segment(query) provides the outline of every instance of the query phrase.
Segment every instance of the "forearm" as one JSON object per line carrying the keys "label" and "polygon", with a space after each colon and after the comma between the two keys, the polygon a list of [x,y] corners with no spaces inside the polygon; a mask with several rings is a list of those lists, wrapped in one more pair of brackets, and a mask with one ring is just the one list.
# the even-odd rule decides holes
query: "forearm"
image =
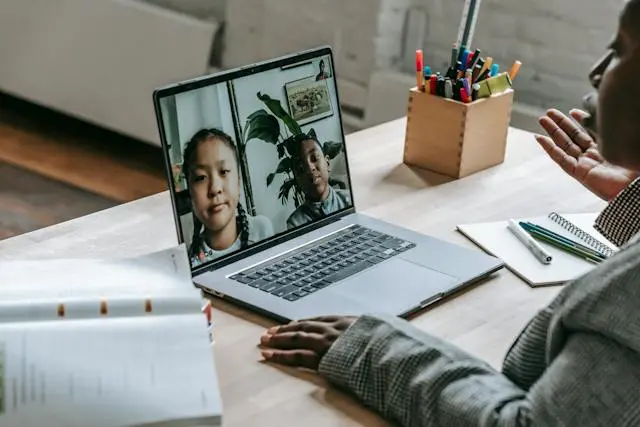
{"label": "forearm", "polygon": [[[521,403],[526,394],[507,378],[486,364],[443,341],[419,331],[406,322],[393,317],[378,317],[366,316],[359,319],[334,345],[321,361],[320,373],[330,381],[352,393],[364,403],[388,419],[407,427],[448,426],[499,426],[502,420],[518,421],[520,411],[527,406]],[[520,402],[515,405],[509,403]]]}

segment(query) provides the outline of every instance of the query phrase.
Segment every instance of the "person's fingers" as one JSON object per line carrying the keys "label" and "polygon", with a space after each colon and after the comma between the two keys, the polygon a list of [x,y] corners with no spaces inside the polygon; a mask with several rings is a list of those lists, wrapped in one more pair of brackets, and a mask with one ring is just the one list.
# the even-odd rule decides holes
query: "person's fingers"
{"label": "person's fingers", "polygon": [[[548,112],[548,116],[559,126],[570,139],[573,144],[577,146],[581,153],[590,148],[593,144],[593,140],[584,129],[583,127],[578,125],[568,117],[557,110],[552,109]],[[564,150],[571,154],[568,150]]]}
{"label": "person's fingers", "polygon": [[542,147],[552,160],[558,164],[563,170],[571,176],[574,176],[577,163],[577,159],[573,157],[557,146],[557,145],[551,138],[540,135],[535,135],[536,140]]}
{"label": "person's fingers", "polygon": [[277,326],[271,328],[266,332],[270,335],[273,335],[286,332],[293,332],[300,331],[312,333],[316,333],[321,334],[326,332],[329,327],[329,324],[317,321],[310,321],[303,321],[293,322],[289,324],[285,325]]}
{"label": "person's fingers", "polygon": [[590,117],[590,114],[582,110],[578,109],[572,109],[569,113],[571,117],[575,120],[581,125],[583,125],[586,118]]}
{"label": "person's fingers", "polygon": [[585,122],[591,119],[591,115],[584,111],[575,109],[570,111],[570,114],[574,120],[576,120],[584,129],[588,135],[592,140],[590,148],[596,148],[597,144],[596,142],[598,137],[594,130]]}
{"label": "person's fingers", "polygon": [[344,318],[344,316],[336,315],[329,315],[327,316],[320,316],[313,318],[306,319],[300,321],[311,321],[327,323],[333,323],[339,321],[339,320]]}
{"label": "person's fingers", "polygon": [[261,353],[263,357],[266,361],[276,363],[287,366],[296,367],[301,367],[313,370],[317,370],[320,359],[319,355],[309,350],[263,350]]}
{"label": "person's fingers", "polygon": [[324,353],[330,345],[327,339],[321,334],[297,331],[295,332],[285,332],[272,335],[263,335],[260,340],[262,346],[268,347],[274,349],[289,350],[300,349],[311,350],[318,353]]}
{"label": "person's fingers", "polygon": [[539,119],[539,123],[553,141],[555,145],[564,151],[569,155],[576,158],[582,154],[582,150],[577,145],[573,143],[570,137],[558,126],[556,122],[549,117],[544,116]]}

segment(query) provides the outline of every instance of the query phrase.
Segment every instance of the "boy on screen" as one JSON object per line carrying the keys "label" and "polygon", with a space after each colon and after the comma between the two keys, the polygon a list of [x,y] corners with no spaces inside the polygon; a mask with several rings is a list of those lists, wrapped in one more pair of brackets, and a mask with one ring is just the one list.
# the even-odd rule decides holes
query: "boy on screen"
{"label": "boy on screen", "polygon": [[249,216],[240,202],[241,179],[236,148],[231,137],[218,129],[202,129],[191,138],[184,151],[183,173],[187,180],[192,207],[194,227],[193,238],[189,250],[192,267],[231,253],[272,236],[274,233],[271,221],[264,216]]}
{"label": "boy on screen", "polygon": [[322,145],[314,136],[303,134],[293,138],[289,141],[288,150],[291,156],[293,173],[296,181],[297,188],[304,194],[305,200],[289,217],[287,221],[287,228],[292,229],[323,217],[351,206],[351,196],[349,191],[333,188],[329,183],[330,166],[330,157],[324,153]]}

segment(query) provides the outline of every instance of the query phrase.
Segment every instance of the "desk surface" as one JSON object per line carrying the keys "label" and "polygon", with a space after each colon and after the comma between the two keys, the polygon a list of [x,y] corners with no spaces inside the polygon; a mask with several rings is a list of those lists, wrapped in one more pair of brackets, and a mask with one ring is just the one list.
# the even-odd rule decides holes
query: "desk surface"
{"label": "desk surface", "polygon": [[[540,149],[530,133],[514,129],[509,131],[506,163],[457,181],[428,172],[411,169],[402,163],[405,121],[401,119],[348,136],[347,140],[356,206],[367,214],[468,247],[476,247],[454,230],[458,223],[499,220],[512,217],[544,215],[551,210],[567,213],[596,212],[604,207],[603,202],[565,175]],[[270,324],[264,319],[222,302],[216,302],[215,320],[217,325],[215,354],[224,404],[226,426],[298,426],[303,416],[308,426],[381,426],[385,423],[340,393],[324,387],[323,383],[311,375],[297,373],[259,363],[260,356],[256,346],[260,335]],[[71,257],[109,257],[132,256],[171,247],[177,243],[169,196],[166,192],[98,213],[0,242],[0,259]],[[497,368],[513,339],[529,319],[558,292],[559,287],[532,289],[504,268],[496,277],[428,310],[412,322],[420,328],[451,341],[465,350],[486,360]]]}

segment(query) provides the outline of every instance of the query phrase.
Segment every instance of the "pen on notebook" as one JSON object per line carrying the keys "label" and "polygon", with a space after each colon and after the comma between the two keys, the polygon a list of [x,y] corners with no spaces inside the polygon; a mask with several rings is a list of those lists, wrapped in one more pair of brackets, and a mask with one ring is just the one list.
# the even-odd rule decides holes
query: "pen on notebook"
{"label": "pen on notebook", "polygon": [[600,258],[603,260],[607,258],[606,255],[591,248],[574,241],[554,232],[538,225],[532,223],[526,222],[520,222],[520,225],[528,232],[534,230],[542,234],[548,235],[549,237],[554,238],[568,244],[583,250],[583,251],[591,253],[595,256]]}
{"label": "pen on notebook", "polygon": [[536,239],[544,242],[559,249],[589,261],[597,263],[604,261],[603,259],[590,253],[563,242],[563,241],[553,238],[545,234],[539,232],[534,230],[527,232]]}
{"label": "pen on notebook", "polygon": [[537,242],[514,220],[509,220],[508,224],[508,228],[515,237],[535,256],[538,261],[544,264],[550,264],[552,261],[552,256]]}
{"label": "pen on notebook", "polygon": [[419,90],[423,90],[423,71],[424,67],[423,52],[422,50],[416,50],[416,75],[417,89]]}

